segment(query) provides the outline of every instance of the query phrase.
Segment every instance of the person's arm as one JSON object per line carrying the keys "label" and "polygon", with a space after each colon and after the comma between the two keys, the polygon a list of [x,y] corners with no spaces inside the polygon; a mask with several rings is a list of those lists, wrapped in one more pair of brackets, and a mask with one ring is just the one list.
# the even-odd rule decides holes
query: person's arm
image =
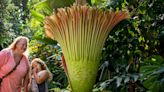
{"label": "person's arm", "polygon": [[11,63],[7,61],[11,60],[8,58],[10,58],[10,54],[8,50],[3,50],[1,51],[0,52],[0,78],[2,78],[2,76],[3,76],[10,71],[11,71],[12,67],[8,67]]}
{"label": "person's arm", "polygon": [[47,71],[48,70],[43,70],[41,75],[38,76],[36,72],[36,69],[33,70],[34,77],[37,83],[37,84],[41,84],[42,83],[47,79],[49,75]]}
{"label": "person's arm", "polygon": [[30,88],[29,87],[30,77],[29,79],[29,74],[27,74],[24,79],[24,92],[29,92]]}
{"label": "person's arm", "polygon": [[3,51],[5,50],[1,51],[0,52],[0,69],[4,64],[4,62],[7,56],[7,51]]}
{"label": "person's arm", "polygon": [[29,92],[30,90],[30,77],[31,79],[30,70],[30,65],[28,60],[26,58],[27,62],[26,60],[27,64],[26,62],[27,66],[28,69],[24,79],[24,92]]}

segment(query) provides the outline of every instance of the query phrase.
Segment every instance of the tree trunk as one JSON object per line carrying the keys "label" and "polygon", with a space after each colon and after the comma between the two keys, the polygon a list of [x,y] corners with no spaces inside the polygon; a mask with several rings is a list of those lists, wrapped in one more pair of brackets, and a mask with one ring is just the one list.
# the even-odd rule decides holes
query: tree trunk
{"label": "tree trunk", "polygon": [[130,80],[130,83],[128,85],[128,92],[135,92],[135,83],[132,83]]}

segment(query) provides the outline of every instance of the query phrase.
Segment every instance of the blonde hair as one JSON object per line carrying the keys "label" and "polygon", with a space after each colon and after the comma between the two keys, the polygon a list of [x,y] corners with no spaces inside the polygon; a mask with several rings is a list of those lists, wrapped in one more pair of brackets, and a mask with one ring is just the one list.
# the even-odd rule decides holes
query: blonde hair
{"label": "blonde hair", "polygon": [[14,40],[9,46],[8,48],[14,50],[16,48],[16,44],[22,39],[25,39],[27,43],[27,47],[24,53],[23,54],[27,56],[28,56],[28,50],[29,46],[28,48],[29,44],[28,46],[29,42],[29,39],[27,37],[23,36],[20,36],[15,39]]}
{"label": "blonde hair", "polygon": [[33,59],[31,63],[31,68],[34,62],[36,62],[40,64],[41,66],[42,71],[43,70],[47,70],[49,75],[48,80],[51,81],[53,77],[53,76],[49,69],[45,63],[45,62],[40,59],[40,58],[37,58]]}

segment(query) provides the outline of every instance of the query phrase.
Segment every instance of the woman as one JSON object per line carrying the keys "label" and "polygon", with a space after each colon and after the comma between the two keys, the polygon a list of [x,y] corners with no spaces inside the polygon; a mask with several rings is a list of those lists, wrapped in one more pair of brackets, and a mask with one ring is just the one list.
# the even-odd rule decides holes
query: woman
{"label": "woman", "polygon": [[41,59],[37,58],[36,58],[34,59],[33,59],[31,63],[32,69],[32,78],[34,78],[37,84],[39,91],[40,92],[48,92],[48,86],[47,81],[51,81],[52,79],[52,74],[49,70],[47,66]]}
{"label": "woman", "polygon": [[[2,80],[0,87],[0,92],[20,92],[22,91],[22,87],[24,88],[24,92],[29,92],[29,86],[28,88],[29,78],[29,67],[30,67],[28,58],[27,54],[28,44],[28,38],[22,36],[18,36],[9,47],[4,49],[1,51],[0,52],[0,77]],[[9,74],[7,73],[12,72]],[[14,68],[15,66],[15,70]]]}

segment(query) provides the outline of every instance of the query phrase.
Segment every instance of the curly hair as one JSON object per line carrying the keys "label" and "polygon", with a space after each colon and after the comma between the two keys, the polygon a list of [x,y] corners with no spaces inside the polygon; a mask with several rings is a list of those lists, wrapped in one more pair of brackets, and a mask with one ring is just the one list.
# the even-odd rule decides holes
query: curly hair
{"label": "curly hair", "polygon": [[31,63],[31,68],[34,62],[35,62],[41,65],[41,69],[43,70],[47,70],[49,75],[48,80],[51,81],[53,77],[53,76],[49,69],[45,63],[44,61],[39,58],[34,58],[36,59],[33,59]]}

